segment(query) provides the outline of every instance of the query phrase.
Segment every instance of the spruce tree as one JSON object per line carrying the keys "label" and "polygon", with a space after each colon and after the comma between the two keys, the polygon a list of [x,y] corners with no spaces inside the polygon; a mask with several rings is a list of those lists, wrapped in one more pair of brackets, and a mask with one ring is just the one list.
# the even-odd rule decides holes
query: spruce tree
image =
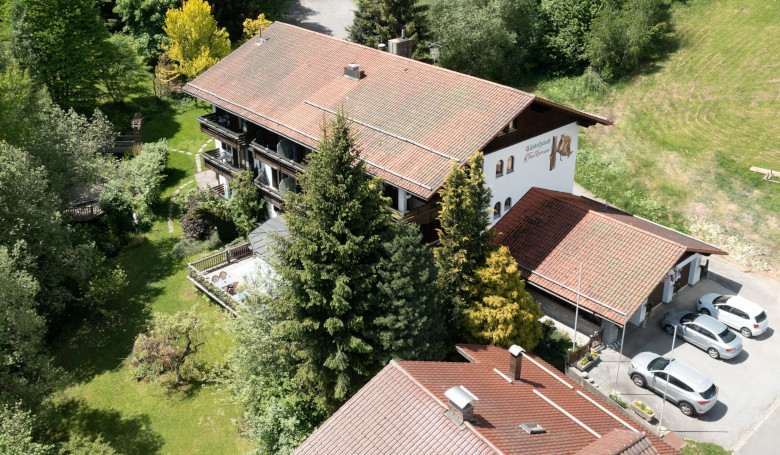
{"label": "spruce tree", "polygon": [[417,0],[361,0],[358,4],[358,9],[355,13],[353,25],[348,28],[350,40],[371,47],[375,47],[380,43],[386,43],[390,39],[399,38],[404,30],[405,37],[412,40],[415,48],[413,58],[422,59],[427,57],[427,41],[429,37],[427,14],[428,7]]}
{"label": "spruce tree", "polygon": [[491,190],[485,186],[485,177],[483,171],[483,153],[477,152],[464,167],[459,167],[455,162],[440,193],[442,198],[439,219],[441,228],[437,230],[441,245],[434,250],[434,254],[439,273],[438,281],[447,303],[448,322],[453,330],[462,326],[463,312],[471,299],[476,271],[484,266],[489,249],[488,244],[492,238],[492,231],[488,231],[490,210]]}
{"label": "spruce tree", "polygon": [[272,304],[282,321],[276,326],[277,334],[290,341],[297,360],[295,376],[301,386],[315,391],[321,405],[331,410],[360,387],[374,373],[373,366],[377,364],[376,342],[365,336],[367,324],[376,313],[376,301],[372,299],[377,279],[377,267],[382,256],[383,240],[387,238],[390,227],[390,213],[387,199],[380,194],[381,181],[368,176],[346,116],[342,111],[334,119],[325,123],[318,153],[311,154],[308,170],[300,176],[301,193],[287,193],[284,216],[288,229],[288,237],[278,241],[276,269],[281,283],[280,298]]}
{"label": "spruce tree", "polygon": [[445,352],[446,346],[444,342],[445,328],[442,296],[437,283],[437,271],[430,249],[422,243],[422,236],[417,225],[407,223],[402,220],[395,224],[391,238],[384,243],[385,257],[380,261],[378,274],[377,297],[379,308],[379,314],[373,321],[371,329],[371,338],[377,341],[382,352],[381,364],[383,365],[392,358],[407,360],[440,360]]}

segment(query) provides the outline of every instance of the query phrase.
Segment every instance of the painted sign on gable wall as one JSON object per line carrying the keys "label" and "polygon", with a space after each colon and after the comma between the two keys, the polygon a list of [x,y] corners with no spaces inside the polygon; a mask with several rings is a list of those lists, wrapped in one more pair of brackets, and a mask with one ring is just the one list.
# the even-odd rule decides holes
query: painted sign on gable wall
{"label": "painted sign on gable wall", "polygon": [[487,185],[493,190],[491,208],[496,208],[500,202],[500,215],[491,219],[494,223],[531,188],[535,187],[571,193],[573,189],[579,126],[574,122],[567,125],[486,155],[484,159],[484,169]]}

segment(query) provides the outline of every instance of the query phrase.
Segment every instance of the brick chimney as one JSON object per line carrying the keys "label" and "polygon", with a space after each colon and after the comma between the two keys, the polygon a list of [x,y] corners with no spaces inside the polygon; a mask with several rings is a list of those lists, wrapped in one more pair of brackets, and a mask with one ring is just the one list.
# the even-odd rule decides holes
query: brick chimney
{"label": "brick chimney", "polygon": [[521,378],[522,354],[526,351],[518,345],[513,345],[509,348],[510,356],[509,377],[515,380],[519,380]]}
{"label": "brick chimney", "polygon": [[446,391],[445,395],[448,399],[447,410],[445,413],[450,419],[458,425],[460,425],[467,421],[473,420],[473,406],[471,403],[479,399],[463,386],[454,386]]}

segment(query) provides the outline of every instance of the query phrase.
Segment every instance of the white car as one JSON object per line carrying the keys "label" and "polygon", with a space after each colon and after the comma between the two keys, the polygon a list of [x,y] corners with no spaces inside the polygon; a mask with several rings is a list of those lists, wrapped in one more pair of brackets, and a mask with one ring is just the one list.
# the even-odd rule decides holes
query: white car
{"label": "white car", "polygon": [[697,309],[699,312],[710,316],[735,329],[740,331],[743,337],[758,336],[765,332],[768,326],[768,321],[766,313],[761,307],[741,296],[727,295],[723,295],[715,293],[709,293],[704,295],[698,300]]}

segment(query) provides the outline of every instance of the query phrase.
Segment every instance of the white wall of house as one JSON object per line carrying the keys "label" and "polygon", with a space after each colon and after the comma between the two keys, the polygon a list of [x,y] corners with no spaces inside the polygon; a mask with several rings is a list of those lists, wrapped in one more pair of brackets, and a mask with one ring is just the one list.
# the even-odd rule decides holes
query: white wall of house
{"label": "white wall of house", "polygon": [[[511,198],[510,206],[515,204],[530,188],[535,187],[571,193],[573,189],[579,126],[574,122],[535,137],[488,154],[484,158],[484,171],[486,178],[486,184],[493,190],[491,209],[500,201],[501,211],[499,217],[491,219],[494,224],[510,208],[505,206],[506,198]],[[551,161],[553,142],[559,145],[563,141],[568,145],[569,157],[554,153],[554,168]],[[503,174],[496,176],[496,166],[500,159],[503,164]],[[508,172],[507,165],[509,158],[513,157],[513,170]]]}

